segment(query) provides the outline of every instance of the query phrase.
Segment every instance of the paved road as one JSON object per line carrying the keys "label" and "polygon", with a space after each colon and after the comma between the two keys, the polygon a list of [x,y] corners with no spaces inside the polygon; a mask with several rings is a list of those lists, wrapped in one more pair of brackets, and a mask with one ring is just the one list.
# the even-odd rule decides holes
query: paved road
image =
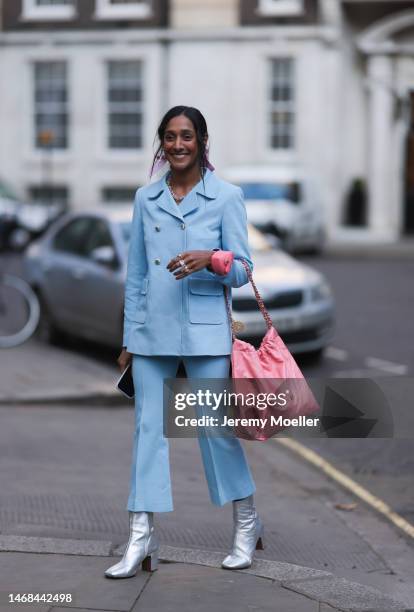
{"label": "paved road", "polygon": [[306,376],[318,376],[326,374],[335,377],[393,377],[393,387],[396,398],[401,391],[402,400],[395,400],[395,406],[398,410],[396,417],[410,421],[409,438],[391,440],[355,439],[307,440],[307,444],[333,462],[372,492],[388,502],[395,511],[414,524],[414,446],[413,442],[414,422],[414,346],[413,341],[412,306],[414,302],[414,261],[393,259],[387,260],[302,258],[304,262],[309,263],[325,274],[332,286],[337,304],[337,323],[335,336],[321,367],[303,366]]}

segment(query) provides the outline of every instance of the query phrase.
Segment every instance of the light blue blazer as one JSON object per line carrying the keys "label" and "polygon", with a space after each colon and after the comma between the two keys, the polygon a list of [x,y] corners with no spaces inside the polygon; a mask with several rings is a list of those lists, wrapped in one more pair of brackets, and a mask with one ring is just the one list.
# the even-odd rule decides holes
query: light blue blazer
{"label": "light blue blazer", "polygon": [[[203,179],[185,197],[178,206],[173,199],[166,183],[166,175],[156,182],[140,188],[136,192],[128,257],[125,293],[123,346],[131,353],[146,355],[222,355],[231,353],[232,342],[223,286],[240,287],[248,282],[247,274],[239,258],[244,258],[253,270],[248,244],[246,213],[241,189],[217,177],[214,172],[207,170]],[[233,251],[235,259],[231,271],[224,277],[204,269],[178,281],[166,267],[172,258],[185,251],[216,248]]]}

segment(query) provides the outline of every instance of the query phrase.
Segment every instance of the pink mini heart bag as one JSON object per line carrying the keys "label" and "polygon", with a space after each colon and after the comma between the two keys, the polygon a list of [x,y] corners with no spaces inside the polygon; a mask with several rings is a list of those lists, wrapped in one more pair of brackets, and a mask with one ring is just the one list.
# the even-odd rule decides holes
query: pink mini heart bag
{"label": "pink mini heart bag", "polygon": [[234,258],[234,255],[232,251],[228,251],[216,250],[211,257],[211,267],[214,273],[221,275],[224,275],[228,274],[232,266]]}

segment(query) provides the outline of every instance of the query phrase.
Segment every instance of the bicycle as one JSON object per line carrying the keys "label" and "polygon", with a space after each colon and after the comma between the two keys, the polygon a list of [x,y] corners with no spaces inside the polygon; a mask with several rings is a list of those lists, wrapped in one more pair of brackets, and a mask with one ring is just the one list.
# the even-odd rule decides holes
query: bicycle
{"label": "bicycle", "polygon": [[0,348],[9,348],[17,346],[28,340],[33,334],[37,328],[40,318],[40,303],[35,293],[27,282],[20,278],[11,274],[5,273],[0,270]]}

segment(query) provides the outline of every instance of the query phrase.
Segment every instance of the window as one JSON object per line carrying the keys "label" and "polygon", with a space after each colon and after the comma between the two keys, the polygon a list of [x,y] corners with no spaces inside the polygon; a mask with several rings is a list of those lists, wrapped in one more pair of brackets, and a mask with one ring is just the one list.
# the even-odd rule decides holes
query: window
{"label": "window", "polygon": [[244,195],[245,200],[265,200],[276,201],[281,200],[293,203],[299,203],[301,198],[301,188],[300,184],[296,182],[286,183],[281,182],[279,183],[262,182],[260,183],[251,182],[247,183],[239,183]]}
{"label": "window", "polygon": [[270,61],[270,116],[269,129],[270,147],[273,149],[293,149],[295,145],[294,139],[295,123],[294,59],[290,58],[277,58]]}
{"label": "window", "polygon": [[56,6],[69,5],[73,5],[73,0],[35,0],[35,5],[38,6]]}
{"label": "window", "polygon": [[35,147],[41,149],[67,149],[67,134],[68,120],[67,99],[66,62],[37,62],[34,66],[34,111],[35,133]]}
{"label": "window", "polygon": [[106,221],[100,219],[92,220],[91,230],[88,234],[88,237],[85,244],[85,255],[90,257],[93,250],[102,247],[110,247],[114,248],[114,245],[110,231],[110,230]]}
{"label": "window", "polygon": [[257,12],[263,16],[293,16],[302,14],[304,10],[304,4],[303,0],[258,0],[258,5]]}
{"label": "window", "polygon": [[140,61],[110,61],[108,65],[108,88],[107,92],[108,108],[108,146],[112,149],[137,149],[142,147],[142,67]]}
{"label": "window", "polygon": [[96,18],[101,19],[145,19],[152,16],[151,0],[96,0]]}
{"label": "window", "polygon": [[86,240],[92,227],[93,219],[87,217],[83,217],[71,221],[58,231],[53,241],[53,245],[54,249],[74,254],[80,256],[84,256]]}
{"label": "window", "polygon": [[65,209],[68,207],[68,188],[65,186],[57,186],[55,185],[51,186],[46,185],[42,186],[34,186],[29,188],[29,197],[32,202],[48,205],[56,205]]}
{"label": "window", "polygon": [[137,187],[112,186],[103,188],[102,193],[102,200],[104,204],[133,204]]}
{"label": "window", "polygon": [[110,0],[110,5],[129,5],[136,6],[144,4],[149,4],[144,0]]}
{"label": "window", "polygon": [[23,19],[44,20],[64,20],[71,19],[76,15],[75,4],[75,0],[23,0]]}

